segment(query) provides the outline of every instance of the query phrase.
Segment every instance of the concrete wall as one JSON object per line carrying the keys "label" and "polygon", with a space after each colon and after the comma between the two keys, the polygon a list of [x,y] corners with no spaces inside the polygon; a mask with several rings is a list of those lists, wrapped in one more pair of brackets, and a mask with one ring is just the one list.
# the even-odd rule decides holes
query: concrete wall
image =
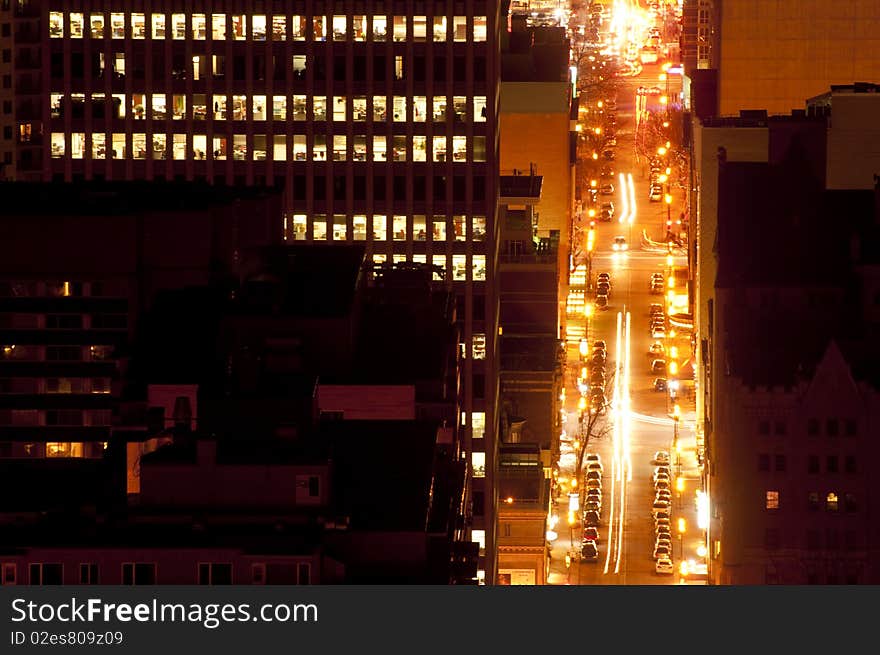
{"label": "concrete wall", "polygon": [[[831,124],[827,136],[827,162],[826,177],[828,189],[861,189],[870,190],[874,188],[874,174],[880,174],[880,123],[877,118],[880,114],[880,96],[875,94],[857,93],[834,93],[832,97],[832,113]],[[873,54],[880,60],[880,49]],[[870,81],[880,81],[880,77],[876,77]]]}
{"label": "concrete wall", "polygon": [[770,114],[789,113],[791,109],[804,107],[804,99],[824,93],[831,84],[846,84],[858,81],[873,82],[880,80],[880,32],[876,29],[880,18],[880,3],[875,0],[839,0],[831,3],[826,0],[724,0],[721,7],[721,26],[719,108],[721,115],[734,115],[741,109],[767,109]]}

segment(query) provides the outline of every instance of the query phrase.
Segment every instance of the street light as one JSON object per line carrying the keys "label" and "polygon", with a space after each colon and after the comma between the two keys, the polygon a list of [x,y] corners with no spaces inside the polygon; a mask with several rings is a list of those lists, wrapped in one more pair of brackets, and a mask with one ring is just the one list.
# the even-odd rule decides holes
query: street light
{"label": "street light", "polygon": [[683,555],[683,535],[686,531],[686,520],[682,517],[678,517],[677,528],[678,531],[680,548],[679,547],[680,555],[680,559],[684,560]]}
{"label": "street light", "polygon": [[685,486],[685,482],[683,477],[679,476],[676,480],[676,487],[678,499],[678,508],[681,509],[681,495],[684,490]]}

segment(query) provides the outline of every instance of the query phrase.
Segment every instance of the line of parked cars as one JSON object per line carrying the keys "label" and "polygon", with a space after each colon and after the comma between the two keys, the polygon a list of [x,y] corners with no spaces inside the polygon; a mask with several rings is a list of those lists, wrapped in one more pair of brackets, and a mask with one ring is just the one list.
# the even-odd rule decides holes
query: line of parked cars
{"label": "line of parked cars", "polygon": [[652,508],[655,531],[655,544],[653,552],[653,558],[655,562],[655,573],[660,574],[673,574],[672,554],[671,507],[672,497],[669,454],[665,451],[657,451],[654,455],[652,462],[655,466],[652,476],[655,492],[654,502]]}
{"label": "line of parked cars", "polygon": [[605,395],[607,355],[606,342],[603,340],[598,340],[594,342],[592,352],[589,357],[588,367],[589,371],[589,400],[590,412],[593,414],[604,412],[607,404],[607,400]]}
{"label": "line of parked cars", "polygon": [[586,471],[585,476],[586,498],[583,510],[583,532],[581,548],[581,561],[594,562],[598,561],[598,543],[600,539],[599,525],[602,506],[602,483],[603,467],[600,456],[595,453],[586,453],[585,458]]}

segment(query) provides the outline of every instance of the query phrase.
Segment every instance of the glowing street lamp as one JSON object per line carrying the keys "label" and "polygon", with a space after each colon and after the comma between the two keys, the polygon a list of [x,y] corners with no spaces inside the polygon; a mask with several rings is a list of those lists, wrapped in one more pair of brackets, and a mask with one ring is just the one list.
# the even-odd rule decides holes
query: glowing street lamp
{"label": "glowing street lamp", "polygon": [[602,129],[601,127],[598,127],[594,128],[594,133],[597,135],[601,135],[602,131]]}
{"label": "glowing street lamp", "polygon": [[665,201],[667,205],[671,204],[672,202],[672,195],[667,193],[666,195],[665,193]]}
{"label": "glowing street lamp", "polygon": [[665,156],[667,152],[666,148],[662,146],[659,146],[657,150],[658,155],[663,156]]}
{"label": "glowing street lamp", "polygon": [[[596,188],[597,186],[597,180],[593,179],[590,181],[590,185],[592,188]],[[594,210],[590,210],[593,211],[594,213]]]}

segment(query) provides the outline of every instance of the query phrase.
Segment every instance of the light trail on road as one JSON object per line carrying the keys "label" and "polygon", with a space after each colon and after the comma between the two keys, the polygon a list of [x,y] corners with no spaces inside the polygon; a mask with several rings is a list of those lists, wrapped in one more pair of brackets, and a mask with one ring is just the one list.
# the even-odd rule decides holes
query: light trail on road
{"label": "light trail on road", "polygon": [[627,179],[629,195],[629,202],[630,212],[628,220],[630,224],[634,223],[637,212],[637,205],[635,199],[635,191],[632,174],[628,172]]}
{"label": "light trail on road", "polygon": [[621,455],[620,414],[619,408],[621,371],[622,333],[623,314],[618,311],[616,325],[616,337],[615,342],[616,366],[612,399],[613,424],[612,429],[612,442],[613,446],[612,467],[611,507],[609,513],[608,536],[608,545],[606,551],[606,559],[603,573],[608,574],[613,557],[617,568],[620,557],[614,558],[614,554],[619,545],[622,538],[622,532],[619,528],[615,536],[615,508],[618,492],[616,483],[620,482],[620,516],[617,520],[623,525],[625,476],[623,474],[623,463]]}
{"label": "light trail on road", "polygon": [[626,178],[622,172],[619,175],[619,190],[621,195],[622,205],[622,211],[619,219],[619,223],[625,223],[629,214],[629,202],[626,182]]}

